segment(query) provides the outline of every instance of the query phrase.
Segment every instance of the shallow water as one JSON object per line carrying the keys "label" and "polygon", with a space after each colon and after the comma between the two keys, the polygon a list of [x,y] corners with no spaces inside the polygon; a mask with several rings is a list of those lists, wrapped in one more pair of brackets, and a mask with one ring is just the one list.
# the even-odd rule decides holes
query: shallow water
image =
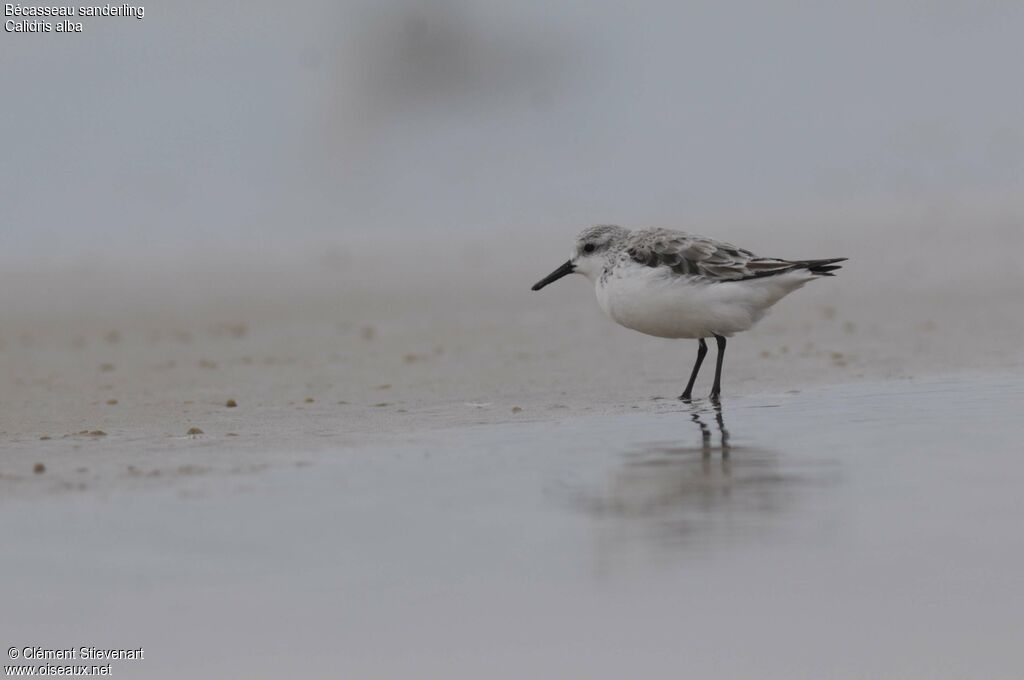
{"label": "shallow water", "polygon": [[247,480],[245,489],[198,486],[187,493],[137,490],[100,497],[86,494],[6,504],[0,522],[7,540],[1,637],[13,645],[146,647],[144,662],[115,662],[114,672],[128,677],[237,676],[438,677],[1019,678],[1024,671],[1024,499],[1024,460],[1021,375],[845,386],[785,395],[729,398],[719,410],[707,402],[658,404],[659,412],[431,432],[402,443],[317,457],[310,467],[272,470]]}

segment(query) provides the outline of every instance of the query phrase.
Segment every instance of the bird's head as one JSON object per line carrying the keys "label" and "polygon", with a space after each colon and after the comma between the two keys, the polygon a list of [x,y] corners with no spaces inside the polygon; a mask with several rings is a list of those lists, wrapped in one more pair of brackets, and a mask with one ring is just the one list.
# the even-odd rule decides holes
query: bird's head
{"label": "bird's head", "polygon": [[578,236],[569,260],[533,286],[532,290],[536,291],[571,273],[580,273],[591,279],[602,271],[608,256],[629,235],[629,230],[615,225],[596,225],[583,230]]}

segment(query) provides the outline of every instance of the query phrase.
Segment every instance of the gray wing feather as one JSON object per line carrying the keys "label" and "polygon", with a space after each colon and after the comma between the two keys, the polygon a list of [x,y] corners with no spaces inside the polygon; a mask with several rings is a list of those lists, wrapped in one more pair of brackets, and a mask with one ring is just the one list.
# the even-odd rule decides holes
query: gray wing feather
{"label": "gray wing feather", "polygon": [[636,232],[629,237],[626,244],[626,251],[630,258],[637,262],[651,267],[666,266],[679,274],[703,277],[715,281],[738,280],[780,273],[798,267],[799,263],[773,258],[759,257],[747,250],[716,240],[667,229],[649,229]]}

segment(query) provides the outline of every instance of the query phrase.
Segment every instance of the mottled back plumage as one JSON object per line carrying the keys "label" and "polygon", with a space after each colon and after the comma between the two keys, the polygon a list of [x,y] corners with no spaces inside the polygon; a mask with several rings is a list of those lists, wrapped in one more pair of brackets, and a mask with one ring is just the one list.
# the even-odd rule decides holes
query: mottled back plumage
{"label": "mottled back plumage", "polygon": [[807,269],[816,274],[827,275],[839,267],[834,264],[844,259],[793,261],[758,256],[751,252],[728,243],[679,231],[666,229],[646,229],[630,233],[625,239],[623,246],[626,253],[633,261],[651,267],[665,266],[682,275],[703,277],[711,281],[734,281],[774,275],[795,269]]}

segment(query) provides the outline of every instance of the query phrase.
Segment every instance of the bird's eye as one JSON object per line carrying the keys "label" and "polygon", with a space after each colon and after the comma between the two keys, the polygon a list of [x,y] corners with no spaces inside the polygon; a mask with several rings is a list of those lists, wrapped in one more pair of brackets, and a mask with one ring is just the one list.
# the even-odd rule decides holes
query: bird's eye
{"label": "bird's eye", "polygon": [[583,250],[584,252],[589,253],[593,252],[595,249],[595,245],[592,243],[588,243],[584,246]]}

